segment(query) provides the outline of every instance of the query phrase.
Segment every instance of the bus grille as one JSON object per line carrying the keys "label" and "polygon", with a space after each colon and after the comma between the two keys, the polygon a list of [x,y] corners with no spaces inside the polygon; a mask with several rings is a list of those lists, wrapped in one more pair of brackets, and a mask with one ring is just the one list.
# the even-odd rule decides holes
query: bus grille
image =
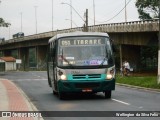
{"label": "bus grille", "polygon": [[101,78],[101,74],[89,74],[87,75],[73,75],[73,79],[88,79],[97,78]]}
{"label": "bus grille", "polygon": [[77,88],[95,88],[100,86],[100,83],[76,83],[75,86]]}

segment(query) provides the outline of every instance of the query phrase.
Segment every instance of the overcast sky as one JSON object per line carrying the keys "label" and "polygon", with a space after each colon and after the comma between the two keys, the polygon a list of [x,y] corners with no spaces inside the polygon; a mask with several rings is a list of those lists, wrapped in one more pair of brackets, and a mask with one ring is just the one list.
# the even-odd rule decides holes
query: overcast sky
{"label": "overcast sky", "polygon": [[[5,37],[6,40],[10,38],[11,39],[13,34],[18,33],[16,32],[21,32],[21,28],[25,35],[31,35],[36,33],[36,18],[37,20],[37,33],[41,33],[51,31],[52,29],[52,0],[0,0],[1,1],[0,6],[0,17],[1,17],[7,22],[11,23],[11,25],[10,29],[8,28],[4,28],[0,27],[0,37]],[[120,11],[124,8],[125,5],[125,0],[95,0],[95,18],[96,24],[102,24],[111,23],[124,22],[125,20],[125,11],[124,9],[121,13]],[[70,12],[70,6],[66,4],[60,4],[63,2],[70,4],[70,0],[57,0],[53,0],[53,30],[70,28],[71,26],[70,19],[71,21]],[[72,23],[73,27],[77,27],[75,26],[81,27],[84,23],[81,17],[84,18],[84,12],[88,9],[89,22],[89,26],[94,24],[93,0],[72,0],[72,7],[75,9],[72,9]],[[127,21],[134,21],[138,20],[138,16],[137,9],[135,5],[136,0],[126,0],[126,2],[130,2],[127,6]],[[34,14],[36,13],[37,15]]]}

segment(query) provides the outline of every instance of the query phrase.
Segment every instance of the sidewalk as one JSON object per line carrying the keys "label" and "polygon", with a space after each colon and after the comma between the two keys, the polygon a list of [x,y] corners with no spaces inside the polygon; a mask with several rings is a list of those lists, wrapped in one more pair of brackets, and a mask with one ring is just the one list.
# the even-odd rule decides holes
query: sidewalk
{"label": "sidewalk", "polygon": [[[0,78],[0,114],[1,114],[0,116],[2,116],[2,112],[5,111],[38,111],[34,105],[33,105],[29,99],[21,89],[17,87],[14,83],[9,80],[4,79]],[[18,117],[0,117],[0,120],[43,120],[43,118],[41,117],[20,117],[22,118]]]}

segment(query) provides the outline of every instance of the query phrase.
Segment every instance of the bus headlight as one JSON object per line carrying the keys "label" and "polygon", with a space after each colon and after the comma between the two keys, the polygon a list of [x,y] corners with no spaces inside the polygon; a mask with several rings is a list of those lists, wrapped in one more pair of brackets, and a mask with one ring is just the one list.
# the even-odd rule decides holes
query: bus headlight
{"label": "bus headlight", "polygon": [[106,79],[109,80],[110,80],[115,77],[115,67],[114,66],[110,68],[108,68],[106,75]]}
{"label": "bus headlight", "polygon": [[61,80],[66,80],[67,76],[66,78],[66,74],[65,76],[64,74],[60,76]]}
{"label": "bus headlight", "polygon": [[107,74],[106,77],[107,80],[109,80],[113,78],[114,77],[110,74]]}

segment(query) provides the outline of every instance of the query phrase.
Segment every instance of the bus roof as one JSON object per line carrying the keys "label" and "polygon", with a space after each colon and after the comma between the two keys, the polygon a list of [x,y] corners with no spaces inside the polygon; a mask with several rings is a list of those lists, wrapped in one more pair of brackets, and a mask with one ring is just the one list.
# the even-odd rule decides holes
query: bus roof
{"label": "bus roof", "polygon": [[49,39],[49,44],[50,42],[63,37],[67,37],[80,36],[104,36],[108,37],[110,36],[106,33],[96,32],[84,32],[79,31],[75,32],[67,33],[58,34],[53,37]]}

